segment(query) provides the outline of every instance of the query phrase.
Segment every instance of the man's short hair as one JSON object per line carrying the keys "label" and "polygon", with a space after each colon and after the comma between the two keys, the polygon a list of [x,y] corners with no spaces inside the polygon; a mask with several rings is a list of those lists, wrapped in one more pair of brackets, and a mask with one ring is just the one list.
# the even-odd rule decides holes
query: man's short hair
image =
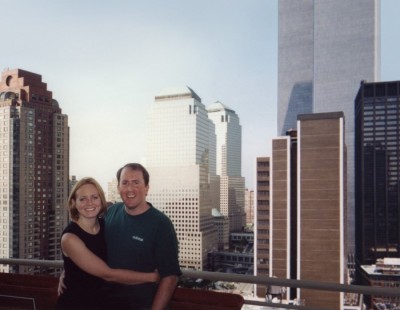
{"label": "man's short hair", "polygon": [[118,186],[120,183],[120,179],[122,171],[122,170],[126,168],[135,171],[141,171],[143,175],[145,186],[148,186],[149,182],[149,174],[145,167],[138,163],[128,163],[122,167],[117,171],[117,175]]}

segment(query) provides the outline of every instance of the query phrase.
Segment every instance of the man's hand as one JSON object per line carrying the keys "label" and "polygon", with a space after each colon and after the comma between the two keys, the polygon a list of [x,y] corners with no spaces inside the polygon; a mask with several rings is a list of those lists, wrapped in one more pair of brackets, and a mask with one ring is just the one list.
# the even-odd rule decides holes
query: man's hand
{"label": "man's hand", "polygon": [[59,278],[58,288],[57,293],[58,291],[58,296],[60,296],[64,291],[67,288],[64,283],[65,276],[65,272],[64,269]]}
{"label": "man's hand", "polygon": [[161,279],[159,284],[158,289],[152,304],[151,310],[162,310],[166,308],[175,290],[176,286],[178,282],[178,277],[174,275],[170,275],[172,276],[167,276]]}

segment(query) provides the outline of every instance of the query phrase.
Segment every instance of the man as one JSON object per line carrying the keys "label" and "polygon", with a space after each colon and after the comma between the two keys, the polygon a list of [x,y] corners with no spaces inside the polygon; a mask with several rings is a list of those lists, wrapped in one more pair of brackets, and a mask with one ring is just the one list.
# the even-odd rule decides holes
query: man
{"label": "man", "polygon": [[134,285],[114,285],[110,292],[110,304],[116,309],[141,309],[162,310],[166,309],[177,284],[178,278],[181,274],[178,258],[178,242],[173,225],[169,218],[145,200],[149,189],[149,175],[147,171],[142,165],[135,163],[130,163],[119,169],[117,173],[118,189],[123,202],[115,204],[109,208],[106,217],[106,237],[108,256],[108,263],[111,268],[118,268],[131,269],[137,271],[147,272],[158,271],[161,279],[158,285],[154,283],[149,283]]}

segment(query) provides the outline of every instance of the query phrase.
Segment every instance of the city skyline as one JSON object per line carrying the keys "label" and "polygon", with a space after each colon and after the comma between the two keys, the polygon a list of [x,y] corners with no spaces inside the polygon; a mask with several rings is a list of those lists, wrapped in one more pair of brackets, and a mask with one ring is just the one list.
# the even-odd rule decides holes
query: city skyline
{"label": "city skyline", "polygon": [[[5,4],[6,12],[18,12],[18,23],[12,14],[6,14],[3,18],[5,25],[14,25],[2,34],[4,42],[12,42],[0,51],[1,69],[18,68],[40,74],[68,116],[71,130],[71,152],[70,173],[80,178],[89,175],[98,179],[106,190],[117,169],[128,161],[140,161],[144,158],[146,121],[150,106],[157,94],[166,87],[188,85],[199,95],[206,106],[219,101],[235,110],[240,119],[243,130],[242,163],[242,174],[246,179],[246,186],[253,190],[255,186],[256,156],[270,156],[271,139],[277,135],[276,125],[277,43],[277,1],[227,1],[188,3],[181,1],[173,1],[166,4],[161,1],[147,3],[136,1],[121,1],[99,4],[92,1],[61,1],[56,3],[44,1],[18,1]],[[381,81],[400,79],[400,65],[396,60],[400,45],[395,38],[400,26],[395,14],[400,5],[397,1],[381,0],[382,23],[381,48]]]}

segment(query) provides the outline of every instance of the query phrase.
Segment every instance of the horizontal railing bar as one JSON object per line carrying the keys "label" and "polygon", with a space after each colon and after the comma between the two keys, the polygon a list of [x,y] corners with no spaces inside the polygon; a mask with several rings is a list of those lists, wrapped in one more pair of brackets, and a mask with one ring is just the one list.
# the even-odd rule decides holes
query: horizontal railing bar
{"label": "horizontal railing bar", "polygon": [[[183,276],[194,278],[200,278],[215,281],[219,281],[243,283],[259,284],[267,286],[270,285],[285,287],[301,288],[328,291],[355,293],[367,295],[385,296],[396,297],[400,297],[400,289],[396,288],[390,288],[342,284],[304,280],[285,279],[281,278],[269,277],[265,275],[246,275],[216,272],[202,271],[197,271],[186,269],[182,269]],[[64,263],[60,260],[46,260],[30,259],[8,258],[0,258],[0,264],[18,265],[42,266],[47,267],[62,268]]]}
{"label": "horizontal railing bar", "polygon": [[302,306],[289,304],[279,303],[275,303],[263,301],[260,301],[245,299],[245,304],[262,306],[263,307],[270,307],[273,309],[289,309],[308,310],[329,310],[318,307],[320,308],[315,308],[307,306]]}
{"label": "horizontal railing bar", "polygon": [[202,271],[182,270],[184,275],[193,278],[199,278],[217,281],[223,279],[227,281],[243,283],[249,283],[265,285],[272,285],[284,287],[305,288],[310,289],[341,292],[356,293],[367,295],[379,295],[400,297],[400,290],[397,288],[388,288],[367,286],[339,284],[335,283],[304,280],[286,279],[271,277],[264,275],[256,275],[258,276],[214,272]]}
{"label": "horizontal railing bar", "polygon": [[63,268],[63,261],[61,260],[50,260],[30,259],[10,258],[0,258],[0,264],[16,265],[35,266],[47,267],[58,268]]}

